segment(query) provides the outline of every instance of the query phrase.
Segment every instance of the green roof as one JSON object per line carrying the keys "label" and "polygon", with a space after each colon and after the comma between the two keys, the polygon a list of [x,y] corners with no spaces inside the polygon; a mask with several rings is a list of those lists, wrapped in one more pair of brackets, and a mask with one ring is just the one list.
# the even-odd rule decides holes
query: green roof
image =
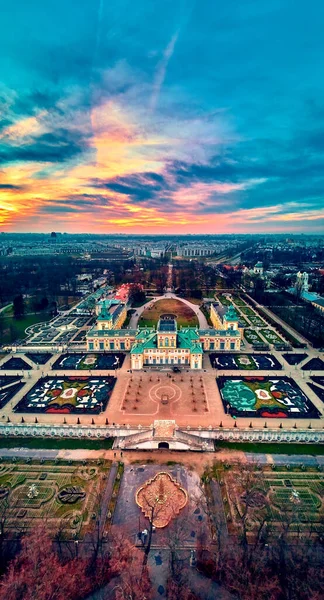
{"label": "green roof", "polygon": [[235,309],[233,305],[230,305],[224,317],[224,320],[229,321],[239,321],[238,316]]}
{"label": "green roof", "polygon": [[136,336],[137,330],[133,329],[118,329],[116,330],[112,329],[98,330],[94,328],[88,331],[86,335],[87,338],[96,337],[131,337],[135,338]]}
{"label": "green roof", "polygon": [[103,309],[99,315],[98,315],[97,319],[98,321],[105,320],[112,320],[112,315],[104,310]]}
{"label": "green roof", "polygon": [[130,353],[133,354],[142,354],[143,352],[143,345],[141,344],[135,343],[132,348]]}
{"label": "green roof", "polygon": [[229,329],[227,330],[222,330],[210,329],[208,330],[199,330],[199,333],[200,337],[217,337],[215,336],[222,337],[238,337],[240,334],[238,330]]}

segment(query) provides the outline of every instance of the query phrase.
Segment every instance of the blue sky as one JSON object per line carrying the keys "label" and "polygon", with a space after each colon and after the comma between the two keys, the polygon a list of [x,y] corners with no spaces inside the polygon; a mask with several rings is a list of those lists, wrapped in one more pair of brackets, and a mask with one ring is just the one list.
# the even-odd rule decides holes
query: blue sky
{"label": "blue sky", "polygon": [[324,170],[324,113],[323,40],[324,4],[318,0],[307,3],[301,0],[250,0],[238,1],[149,0],[39,1],[1,1],[0,67],[0,226],[7,231],[41,231],[51,229],[74,231],[172,233],[294,231],[322,232],[324,223],[323,196]]}

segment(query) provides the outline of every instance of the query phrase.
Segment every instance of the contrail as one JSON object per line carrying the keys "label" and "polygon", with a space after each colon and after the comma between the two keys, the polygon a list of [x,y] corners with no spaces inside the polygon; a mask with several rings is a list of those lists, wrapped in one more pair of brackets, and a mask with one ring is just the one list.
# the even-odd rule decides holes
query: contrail
{"label": "contrail", "polygon": [[172,37],[164,51],[163,56],[155,76],[153,87],[153,90],[150,101],[150,111],[154,112],[158,100],[159,94],[165,78],[168,64],[174,52],[175,46],[180,32],[180,28]]}
{"label": "contrail", "polygon": [[194,8],[196,0],[183,0],[182,15],[178,28],[170,40],[163,53],[162,59],[159,64],[155,76],[153,84],[153,89],[149,105],[150,112],[154,112],[157,104],[160,91],[165,79],[168,65],[171,58],[174,52],[175,48],[180,32],[188,22]]}

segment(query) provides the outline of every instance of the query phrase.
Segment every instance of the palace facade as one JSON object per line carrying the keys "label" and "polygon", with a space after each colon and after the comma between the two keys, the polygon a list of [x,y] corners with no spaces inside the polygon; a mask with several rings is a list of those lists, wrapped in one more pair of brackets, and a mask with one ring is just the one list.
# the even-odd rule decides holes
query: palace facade
{"label": "palace facade", "polygon": [[202,368],[203,351],[240,351],[242,330],[239,326],[239,320],[234,307],[230,306],[223,318],[218,315],[215,305],[211,305],[210,317],[214,327],[209,329],[199,329],[195,327],[182,327],[178,328],[176,320],[173,316],[161,317],[156,328],[151,327],[132,329],[122,329],[114,324],[125,319],[127,313],[119,312],[116,321],[113,317],[113,310],[111,319],[107,313],[107,306],[104,300],[101,304],[95,327],[87,333],[87,351],[123,351],[130,352],[132,369],[138,370],[147,366],[162,365],[170,365],[189,368],[197,370]]}

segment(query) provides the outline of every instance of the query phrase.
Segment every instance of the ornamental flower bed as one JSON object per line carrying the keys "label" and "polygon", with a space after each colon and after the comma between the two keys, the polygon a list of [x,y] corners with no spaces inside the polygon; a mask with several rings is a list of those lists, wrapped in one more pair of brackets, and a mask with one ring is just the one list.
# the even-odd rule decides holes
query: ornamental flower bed
{"label": "ornamental flower bed", "polygon": [[282,367],[278,360],[271,354],[245,354],[223,353],[210,353],[209,357],[212,367],[223,370],[280,370]]}
{"label": "ornamental flower bed", "polygon": [[59,370],[114,370],[121,367],[125,358],[125,354],[112,352],[114,353],[81,353],[65,354],[59,357],[55,362],[52,369]]}
{"label": "ornamental flower bed", "polygon": [[106,408],[116,381],[114,377],[108,376],[106,377],[49,377],[41,378],[33,387],[22,399],[15,408],[15,412],[32,413],[75,414],[98,414]]}
{"label": "ornamental flower bed", "polygon": [[264,376],[244,377],[231,377],[217,377],[217,381],[225,411],[233,416],[244,417],[278,418],[282,419],[287,418],[318,418],[321,416],[318,410],[294,381],[287,377],[273,378]]}

